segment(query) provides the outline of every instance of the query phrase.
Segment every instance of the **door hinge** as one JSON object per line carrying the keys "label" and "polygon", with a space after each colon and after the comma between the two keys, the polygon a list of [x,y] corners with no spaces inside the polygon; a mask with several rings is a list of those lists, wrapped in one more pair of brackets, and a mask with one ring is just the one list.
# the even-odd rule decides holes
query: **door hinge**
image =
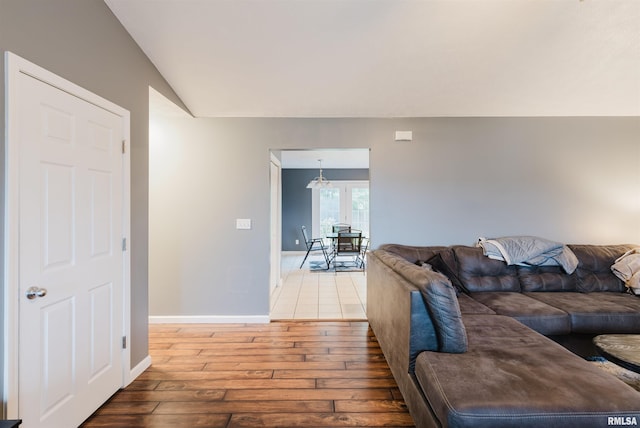
{"label": "door hinge", "polygon": [[123,154],[126,153],[126,140],[122,140],[122,152]]}
{"label": "door hinge", "polygon": [[127,338],[128,337],[124,336],[122,338],[122,349],[127,349]]}
{"label": "door hinge", "polygon": [[126,251],[127,249],[127,240],[128,239],[124,238],[122,240],[122,251]]}

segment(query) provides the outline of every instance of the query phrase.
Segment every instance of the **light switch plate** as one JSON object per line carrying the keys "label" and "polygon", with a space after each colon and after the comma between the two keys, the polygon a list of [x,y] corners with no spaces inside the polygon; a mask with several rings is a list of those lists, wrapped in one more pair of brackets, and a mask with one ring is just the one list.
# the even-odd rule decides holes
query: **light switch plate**
{"label": "light switch plate", "polygon": [[247,230],[251,229],[251,219],[236,219],[236,229]]}

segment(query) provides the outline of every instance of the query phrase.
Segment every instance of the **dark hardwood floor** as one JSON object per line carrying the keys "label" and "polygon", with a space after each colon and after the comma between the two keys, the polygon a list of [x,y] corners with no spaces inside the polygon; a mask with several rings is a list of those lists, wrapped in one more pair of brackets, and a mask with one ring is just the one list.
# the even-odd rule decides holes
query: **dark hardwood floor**
{"label": "dark hardwood floor", "polygon": [[413,423],[386,362],[371,330],[366,322],[276,322],[253,325],[190,325],[150,325],[150,349],[153,365],[128,387],[118,392],[90,418],[83,424],[82,428],[99,427],[212,427],[413,427]]}

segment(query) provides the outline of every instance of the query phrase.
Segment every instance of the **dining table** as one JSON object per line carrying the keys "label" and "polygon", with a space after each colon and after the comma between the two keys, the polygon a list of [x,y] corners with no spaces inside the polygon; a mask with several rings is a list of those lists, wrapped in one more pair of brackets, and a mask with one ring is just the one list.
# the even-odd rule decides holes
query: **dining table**
{"label": "dining table", "polygon": [[[338,242],[338,238],[361,238],[360,245],[366,238],[363,236],[361,231],[351,231],[347,232],[328,232],[324,237],[331,240],[331,252],[329,256],[329,269],[333,268],[335,271],[338,264],[336,258],[339,254],[337,247]],[[349,255],[355,257],[354,263],[357,264],[360,257],[359,250],[357,254],[352,252],[344,255]],[[342,262],[341,265],[345,265]]]}

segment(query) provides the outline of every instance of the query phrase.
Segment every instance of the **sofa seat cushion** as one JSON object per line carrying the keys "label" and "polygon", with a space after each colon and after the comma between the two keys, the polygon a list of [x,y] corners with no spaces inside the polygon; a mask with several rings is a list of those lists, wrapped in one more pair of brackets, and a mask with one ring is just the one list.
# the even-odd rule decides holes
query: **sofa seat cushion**
{"label": "sofa seat cushion", "polygon": [[606,426],[609,417],[640,417],[640,394],[619,380],[573,354],[559,345],[510,318],[496,315],[471,315],[463,317],[469,337],[469,350],[462,354],[448,354],[424,351],[417,357],[415,374],[418,384],[422,389],[442,427],[583,427]]}
{"label": "sofa seat cushion", "polygon": [[640,333],[640,298],[626,293],[612,292],[577,293],[573,292],[533,292],[524,294],[534,299],[562,310],[570,315],[572,333],[588,333],[593,334],[612,333]]}
{"label": "sofa seat cushion", "polygon": [[547,335],[561,335],[571,333],[571,321],[568,313],[555,307],[521,293],[503,292],[482,292],[480,293],[472,293],[473,298],[494,311],[498,314],[512,317],[540,333]]}
{"label": "sofa seat cushion", "polygon": [[458,294],[457,298],[458,298],[459,307],[462,314],[475,314],[496,315],[495,311],[494,311],[473,298],[466,294]]}

